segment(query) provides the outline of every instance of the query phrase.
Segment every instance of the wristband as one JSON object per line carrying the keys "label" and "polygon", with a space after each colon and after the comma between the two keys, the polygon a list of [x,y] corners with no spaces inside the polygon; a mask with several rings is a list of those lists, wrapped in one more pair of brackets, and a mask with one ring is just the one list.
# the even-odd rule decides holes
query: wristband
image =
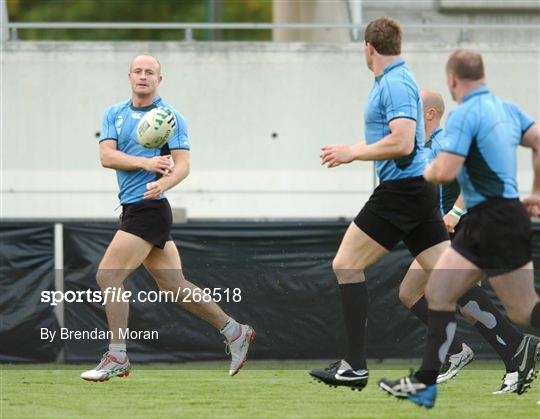
{"label": "wristband", "polygon": [[455,204],[450,212],[450,213],[458,218],[460,218],[464,213],[464,211],[457,206]]}

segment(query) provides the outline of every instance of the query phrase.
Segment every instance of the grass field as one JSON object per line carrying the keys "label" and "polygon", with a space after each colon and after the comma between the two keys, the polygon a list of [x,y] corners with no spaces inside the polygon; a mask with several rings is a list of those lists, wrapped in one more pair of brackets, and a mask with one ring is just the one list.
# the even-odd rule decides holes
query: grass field
{"label": "grass field", "polygon": [[226,363],[169,365],[136,365],[129,377],[102,383],[89,383],[79,379],[79,372],[91,366],[71,366],[61,369],[54,365],[38,365],[22,370],[20,366],[0,365],[0,398],[2,418],[33,418],[38,417],[61,418],[93,417],[98,418],[224,417],[237,418],[323,417],[386,418],[396,419],[403,418],[540,418],[540,387],[537,381],[526,395],[495,396],[490,393],[499,387],[502,374],[502,365],[477,361],[448,384],[439,387],[439,394],[435,408],[430,411],[420,408],[407,401],[398,401],[385,395],[375,384],[380,377],[397,378],[417,363],[370,363],[370,383],[361,393],[343,388],[336,389],[312,382],[306,372],[310,367],[324,366],[325,362],[282,363],[276,362],[250,362],[235,378],[228,377]]}

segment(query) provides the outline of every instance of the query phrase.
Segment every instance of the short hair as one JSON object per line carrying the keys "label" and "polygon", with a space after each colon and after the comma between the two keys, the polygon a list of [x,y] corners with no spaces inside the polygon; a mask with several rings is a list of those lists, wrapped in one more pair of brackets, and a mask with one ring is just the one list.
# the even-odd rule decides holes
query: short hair
{"label": "short hair", "polygon": [[145,52],[134,57],[132,60],[130,64],[130,72],[131,72],[133,61],[137,58],[143,56],[151,57],[152,58],[157,62],[158,66],[158,74],[162,73],[161,72],[161,64],[159,60],[153,55]]}
{"label": "short hair", "polygon": [[485,77],[483,60],[481,55],[475,51],[464,49],[459,49],[452,53],[449,58],[446,65],[446,72],[454,75],[457,79],[461,80],[476,81],[484,78]]}
{"label": "short hair", "polygon": [[399,22],[393,19],[386,17],[382,17],[370,22],[367,26],[364,33],[364,41],[371,44],[380,55],[399,55],[401,51],[402,31]]}
{"label": "short hair", "polygon": [[441,94],[435,90],[423,89],[421,91],[423,105],[424,109],[433,108],[437,112],[439,119],[444,115],[445,109],[444,101]]}

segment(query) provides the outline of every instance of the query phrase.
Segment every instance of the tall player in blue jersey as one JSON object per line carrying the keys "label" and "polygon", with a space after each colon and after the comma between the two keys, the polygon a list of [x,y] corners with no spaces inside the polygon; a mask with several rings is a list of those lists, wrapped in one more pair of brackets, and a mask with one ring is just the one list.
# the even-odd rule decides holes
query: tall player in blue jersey
{"label": "tall player in blue jersey", "polygon": [[[461,313],[472,324],[481,335],[499,355],[505,364],[506,370],[500,389],[492,394],[505,394],[515,392],[517,388],[518,374],[514,354],[524,338],[524,334],[515,329],[507,319],[495,306],[484,290],[478,286],[472,286],[458,301]],[[443,98],[437,91],[422,89],[420,93],[423,106],[426,143],[426,156],[429,162],[434,160],[441,151],[443,146],[444,132],[440,125],[445,108]],[[429,272],[424,271],[418,262],[414,259],[400,286],[399,297],[403,304],[407,307],[424,323],[428,325],[428,304],[423,292],[428,280]],[[463,205],[463,198],[460,194],[459,182],[455,180],[447,184],[439,185],[440,205],[441,214],[451,236],[459,229]],[[456,336],[450,345],[446,359],[437,378],[437,383],[443,383],[455,377],[462,368],[472,361],[474,354],[471,348],[460,340]]]}
{"label": "tall player in blue jersey", "polygon": [[[491,285],[505,307],[510,318],[516,323],[540,329],[540,299],[535,290],[532,260],[532,234],[529,215],[538,215],[540,196],[540,126],[513,103],[502,100],[490,92],[485,83],[484,68],[480,54],[469,50],[458,50],[451,55],[446,66],[448,86],[453,98],[460,105],[448,116],[441,154],[425,169],[424,177],[432,183],[448,183],[457,177],[463,193],[468,215],[449,248],[443,253],[430,277],[425,290],[429,308],[429,333],[421,369],[414,374],[395,381],[383,379],[378,383],[384,390],[398,398],[407,398],[417,404],[429,408],[433,407],[437,391],[436,380],[438,371],[455,333],[455,308],[457,300],[485,274],[489,277]],[[540,355],[540,341],[528,335],[519,346],[514,356],[518,370],[517,394],[521,394],[529,388],[536,375],[536,363]],[[516,151],[518,144],[532,149],[534,177],[532,197],[524,199],[525,206],[520,202],[517,184],[517,158]]]}
{"label": "tall player in blue jersey", "polygon": [[[156,94],[162,78],[160,63],[154,56],[144,54],[134,58],[130,66],[129,77],[132,92],[131,99],[106,109],[99,145],[101,162],[104,167],[116,170],[120,190],[119,197],[123,208],[120,226],[100,263],[97,275],[97,282],[102,290],[109,288],[123,289],[123,283],[130,273],[143,264],[163,291],[172,291],[175,296],[180,288],[179,301],[185,309],[216,327],[224,336],[231,355],[230,375],[236,374],[246,361],[249,344],[256,335],[251,327],[237,322],[226,314],[212,301],[207,302],[184,299],[188,290],[191,296],[197,287],[184,278],[179,253],[171,237],[172,213],[164,192],[174,187],[189,175],[190,158],[186,124],[183,117]],[[129,302],[112,300],[105,303],[105,310],[112,337],[108,350],[95,368],[81,374],[82,378],[89,381],[104,381],[116,376],[129,376],[130,366],[126,350],[126,343],[119,332],[128,326]],[[158,106],[165,106],[173,110],[177,121],[176,131],[162,150],[146,149],[137,143],[136,128],[139,121],[146,112]]]}
{"label": "tall player in blue jersey", "polygon": [[383,17],[369,23],[365,31],[365,55],[367,66],[375,74],[374,84],[365,107],[364,117],[366,142],[354,145],[329,145],[322,148],[321,162],[331,168],[356,160],[375,161],[380,184],[346,231],[332,265],[340,288],[348,344],[346,357],[323,370],[317,369],[309,372],[315,379],[332,386],[346,386],[360,390],[367,384],[369,375],[366,363],[365,346],[365,332],[368,307],[368,294],[365,282],[364,270],[391,250],[402,239],[410,251],[424,269],[432,269],[441,253],[449,245],[449,236],[439,211],[437,188],[421,177],[426,165],[424,150],[424,126],[421,100],[417,84],[409,68],[401,57],[401,28],[398,22]]}

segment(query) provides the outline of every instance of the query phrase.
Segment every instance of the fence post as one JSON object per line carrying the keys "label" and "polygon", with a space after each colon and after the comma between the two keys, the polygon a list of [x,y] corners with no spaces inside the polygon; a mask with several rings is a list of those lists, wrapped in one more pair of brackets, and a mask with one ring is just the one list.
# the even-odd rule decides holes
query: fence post
{"label": "fence post", "polygon": [[2,43],[8,41],[9,39],[9,31],[7,25],[9,21],[8,11],[7,6],[7,1],[5,0],[0,0],[1,5],[0,6],[0,18],[1,32],[0,36],[1,40]]}
{"label": "fence post", "polygon": [[[64,292],[64,263],[63,228],[63,223],[54,223],[54,287],[56,291]],[[62,301],[55,306],[54,311],[59,324],[60,328],[64,327],[65,323],[64,318],[64,302]],[[62,347],[58,355],[56,362],[64,362],[64,349]]]}
{"label": "fence post", "polygon": [[193,41],[193,33],[192,28],[186,28],[185,31],[184,37],[184,41],[189,41],[187,42]]}

